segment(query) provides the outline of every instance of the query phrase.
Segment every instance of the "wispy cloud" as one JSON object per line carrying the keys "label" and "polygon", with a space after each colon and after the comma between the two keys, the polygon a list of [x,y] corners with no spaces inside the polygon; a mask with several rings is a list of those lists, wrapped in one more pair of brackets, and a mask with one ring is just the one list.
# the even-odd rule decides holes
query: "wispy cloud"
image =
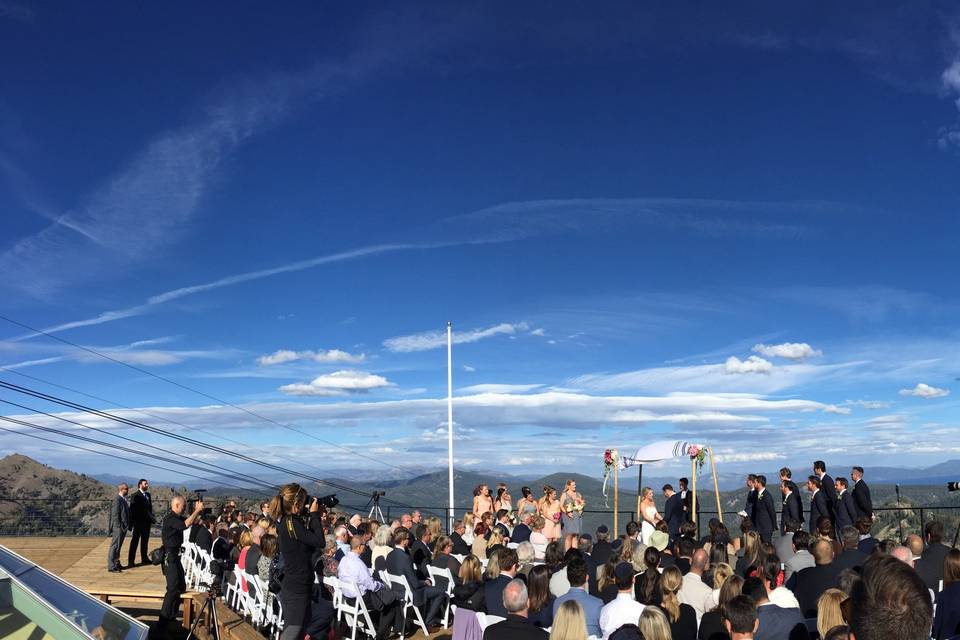
{"label": "wispy cloud", "polygon": [[287,395],[306,396],[340,396],[352,393],[361,393],[380,388],[392,386],[392,383],[382,376],[359,371],[343,370],[316,377],[308,383],[298,383],[281,386],[279,390]]}
{"label": "wispy cloud", "polygon": [[349,363],[356,364],[366,361],[366,354],[354,354],[338,349],[316,351],[310,350],[299,351],[287,350],[278,350],[271,354],[262,356],[257,359],[257,363],[263,366],[269,366],[305,360],[320,363]]}
{"label": "wispy cloud", "polygon": [[[236,355],[236,351],[231,349],[213,350],[193,350],[185,349],[175,350],[147,348],[174,341],[172,336],[152,339],[136,341],[125,345],[109,346],[84,345],[89,349],[106,355],[115,360],[129,364],[144,366],[164,366],[176,364],[189,360],[202,359],[222,359]],[[82,348],[56,345],[43,346],[43,351],[59,353],[48,357],[27,359],[0,365],[0,367],[13,370],[42,365],[64,362],[74,362],[84,364],[101,364],[107,361]]]}
{"label": "wispy cloud", "polygon": [[784,343],[773,345],[769,345],[761,343],[755,345],[752,350],[761,355],[767,357],[778,357],[793,360],[804,360],[811,357],[822,355],[822,351],[813,349],[808,343]]}
{"label": "wispy cloud", "polygon": [[[447,345],[447,331],[436,330],[389,338],[383,341],[383,346],[392,352],[401,353],[423,351],[441,348]],[[485,328],[477,328],[464,331],[452,331],[451,341],[455,344],[473,343],[489,338],[501,335],[514,335],[528,329],[527,323],[502,323],[497,325]]]}
{"label": "wispy cloud", "polygon": [[472,385],[458,389],[458,392],[462,394],[497,393],[509,394],[514,393],[525,393],[543,387],[543,384],[505,384],[490,383],[482,384]]}
{"label": "wispy cloud", "polygon": [[727,374],[768,374],[772,372],[773,366],[770,362],[757,356],[750,356],[745,360],[741,360],[735,356],[731,356],[725,361],[724,370]]}
{"label": "wispy cloud", "polygon": [[923,383],[918,383],[913,389],[900,389],[899,394],[903,396],[909,396],[927,399],[931,399],[944,397],[950,394],[950,390],[936,387]]}

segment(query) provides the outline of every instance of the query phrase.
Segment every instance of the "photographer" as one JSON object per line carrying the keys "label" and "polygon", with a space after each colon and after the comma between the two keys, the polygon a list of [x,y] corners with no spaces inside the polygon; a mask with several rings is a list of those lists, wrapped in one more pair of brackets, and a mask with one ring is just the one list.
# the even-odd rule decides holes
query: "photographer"
{"label": "photographer", "polygon": [[202,501],[198,499],[191,515],[184,519],[183,514],[186,508],[186,500],[181,496],[177,495],[170,500],[170,510],[162,519],[161,540],[164,551],[163,572],[166,578],[166,590],[157,625],[157,631],[164,631],[168,623],[176,618],[180,603],[180,596],[186,589],[184,571],[179,556],[184,540],[184,531],[200,519],[204,506]]}
{"label": "photographer", "polygon": [[284,569],[279,597],[283,608],[284,628],[280,640],[299,640],[303,638],[305,626],[311,618],[311,599],[314,580],[312,557],[315,551],[325,546],[319,504],[316,498],[312,499],[309,508],[307,526],[303,522],[300,515],[307,498],[307,492],[295,482],[283,486],[270,503],[270,515],[277,523],[279,550],[283,557]]}

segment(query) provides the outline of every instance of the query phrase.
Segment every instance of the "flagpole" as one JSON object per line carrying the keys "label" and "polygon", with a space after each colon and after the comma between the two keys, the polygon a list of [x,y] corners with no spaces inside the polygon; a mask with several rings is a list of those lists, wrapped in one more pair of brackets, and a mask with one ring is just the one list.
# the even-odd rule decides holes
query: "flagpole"
{"label": "flagpole", "polygon": [[453,459],[453,418],[452,373],[452,322],[448,321],[447,328],[448,402],[447,412],[448,414],[448,470],[449,502],[448,531],[452,533],[455,516],[454,507],[454,482]]}

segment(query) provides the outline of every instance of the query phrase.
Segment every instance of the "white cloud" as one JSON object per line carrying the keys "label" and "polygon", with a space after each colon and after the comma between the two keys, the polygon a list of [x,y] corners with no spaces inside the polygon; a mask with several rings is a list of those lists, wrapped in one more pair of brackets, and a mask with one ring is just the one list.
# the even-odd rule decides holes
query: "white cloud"
{"label": "white cloud", "polygon": [[847,415],[851,413],[851,409],[847,407],[840,406],[834,405],[829,405],[823,410],[827,413],[830,413],[838,415]]}
{"label": "white cloud", "polygon": [[907,417],[902,414],[892,414],[879,416],[866,421],[865,425],[869,428],[898,427],[907,424]]}
{"label": "white cloud", "polygon": [[695,423],[726,423],[730,424],[743,423],[760,423],[769,422],[768,418],[762,416],[740,415],[724,412],[708,411],[658,415],[649,411],[623,411],[615,413],[609,420],[615,422],[667,422],[680,424]]}
{"label": "white cloud", "polygon": [[483,393],[501,393],[505,394],[524,393],[543,387],[543,384],[477,384],[458,389],[458,392],[469,395]]}
{"label": "white cloud", "polygon": [[546,335],[545,330],[542,328],[538,328],[531,331],[529,335],[536,336],[541,336],[541,337]]}
{"label": "white cloud", "polygon": [[[389,351],[401,353],[430,350],[445,347],[447,343],[447,331],[436,330],[403,336],[394,337],[384,340],[383,344]],[[487,328],[478,328],[465,331],[453,331],[451,339],[454,344],[473,343],[488,338],[500,335],[512,335],[528,329],[526,323],[513,324],[509,323],[503,323]]]}
{"label": "white cloud", "polygon": [[910,396],[928,399],[939,398],[944,397],[950,394],[950,390],[941,388],[934,387],[924,383],[918,383],[913,389],[900,389],[899,394],[903,396]]}
{"label": "white cloud", "polygon": [[469,373],[476,372],[476,368],[472,366],[468,365],[463,365],[463,369],[464,371]]}
{"label": "white cloud", "polygon": [[717,463],[728,463],[778,460],[787,458],[784,454],[776,452],[739,452],[737,453],[717,453],[715,457]]}
{"label": "white cloud", "polygon": [[808,343],[785,343],[773,345],[760,344],[755,344],[752,350],[756,353],[766,357],[778,357],[793,360],[803,360],[815,356],[822,356],[822,351],[813,349]]}
{"label": "white cloud", "polygon": [[870,410],[882,410],[890,407],[892,403],[887,401],[855,400],[857,401],[847,400],[842,405],[849,406],[854,406]]}
{"label": "white cloud", "polygon": [[773,365],[768,361],[757,356],[750,356],[745,360],[741,360],[734,356],[730,356],[726,361],[724,365],[724,369],[727,374],[769,374],[773,369]]}
{"label": "white cloud", "polygon": [[304,360],[322,363],[349,363],[354,364],[364,362],[366,358],[366,354],[353,354],[337,349],[315,351],[309,350],[302,351],[279,350],[271,354],[259,357],[257,363],[264,366],[275,365]]}
{"label": "white cloud", "polygon": [[280,391],[289,395],[308,396],[334,396],[345,395],[349,393],[365,392],[374,389],[393,386],[388,380],[381,376],[360,371],[342,370],[316,377],[308,383],[298,383],[281,386]]}

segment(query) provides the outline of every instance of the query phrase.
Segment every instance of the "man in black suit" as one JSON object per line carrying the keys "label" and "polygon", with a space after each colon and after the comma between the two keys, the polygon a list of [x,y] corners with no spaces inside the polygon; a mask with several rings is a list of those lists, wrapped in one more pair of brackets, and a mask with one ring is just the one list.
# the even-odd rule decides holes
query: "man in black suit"
{"label": "man in black suit", "polygon": [[118,487],[118,493],[111,505],[108,528],[108,535],[112,536],[111,542],[108,552],[108,558],[107,567],[109,572],[118,572],[122,570],[119,559],[120,551],[125,535],[130,526],[130,512],[126,497],[129,489],[127,483],[121,483]]}
{"label": "man in black suit", "polygon": [[[548,640],[549,634],[541,628],[535,626],[528,621],[529,598],[526,586],[522,580],[514,579],[503,588],[500,606],[506,613],[506,619],[488,626],[483,632],[482,640]],[[487,602],[488,608],[491,603]]]}
{"label": "man in black suit", "polygon": [[840,531],[845,527],[852,527],[857,519],[856,512],[853,499],[848,491],[848,482],[846,478],[838,477],[835,482],[835,486],[837,493],[836,518],[835,523],[837,530]]}
{"label": "man in black suit", "polygon": [[680,497],[683,507],[684,520],[688,521],[692,521],[693,514],[692,503],[692,492],[688,490],[689,482],[686,477],[683,477],[678,480],[679,488],[678,493]]}
{"label": "man in black suit", "polygon": [[755,512],[757,495],[756,480],[756,474],[748,474],[746,478],[746,484],[748,491],[744,510],[742,511],[753,521],[755,521]]}
{"label": "man in black suit", "polygon": [[827,506],[827,515],[833,524],[836,525],[837,492],[834,479],[826,472],[825,462],[821,460],[814,461],[814,474],[820,479],[821,485],[821,489],[825,495]]}
{"label": "man in black suit", "polygon": [[926,523],[924,530],[927,547],[915,564],[916,571],[929,589],[933,589],[934,593],[939,593],[939,583],[943,579],[944,561],[951,548],[943,543],[944,527],[942,522],[934,520]]}
{"label": "man in black suit", "polygon": [[664,512],[663,519],[667,522],[670,541],[674,542],[679,538],[680,532],[680,526],[685,520],[684,506],[680,495],[674,492],[672,485],[666,484],[661,488],[666,499],[664,507]]}
{"label": "man in black suit", "polygon": [[519,543],[528,541],[532,532],[530,526],[534,517],[534,515],[528,512],[524,516],[522,521],[514,527],[513,531],[509,534],[509,539],[511,543]]}
{"label": "man in black suit", "polygon": [[786,521],[791,520],[802,525],[803,521],[803,511],[801,499],[798,491],[795,490],[796,485],[789,479],[781,480],[781,490],[783,497],[782,503],[780,533],[782,537],[786,532]]}
{"label": "man in black suit", "polygon": [[509,511],[501,509],[496,512],[496,520],[493,529],[499,531],[504,540],[503,543],[505,546],[508,542],[513,541],[510,537],[511,532],[509,525]]}
{"label": "man in black suit", "polygon": [[518,560],[515,550],[507,548],[499,551],[499,557],[501,572],[499,577],[486,583],[484,587],[484,600],[486,608],[488,614],[506,617],[510,612],[505,608],[504,599],[504,591],[507,585],[516,577]]}
{"label": "man in black suit", "polygon": [[864,471],[862,467],[858,466],[853,466],[851,472],[851,478],[853,481],[853,485],[850,489],[850,493],[853,499],[857,519],[864,517],[873,519],[873,508],[871,496],[869,488],[863,480]]}
{"label": "man in black suit", "polygon": [[453,544],[453,548],[452,553],[455,555],[461,555],[465,556],[470,555],[472,551],[470,546],[464,541],[462,536],[466,533],[466,528],[462,520],[454,520],[453,532],[450,537]]}
{"label": "man in black suit", "polygon": [[817,533],[817,522],[820,517],[829,517],[828,512],[827,500],[825,494],[821,489],[821,483],[820,478],[815,475],[810,475],[807,481],[807,490],[811,493],[810,504],[810,513],[809,532],[813,534]]}
{"label": "man in black suit", "polygon": [[754,523],[762,541],[768,543],[772,541],[772,534],[777,526],[777,521],[774,503],[776,498],[769,493],[766,489],[766,477],[763,475],[757,475],[755,481],[755,485],[757,488],[757,499],[755,507],[755,512]]}
{"label": "man in black suit", "polygon": [[597,566],[602,567],[613,553],[613,549],[609,539],[609,529],[604,525],[600,525],[596,531],[596,538],[591,555]]}
{"label": "man in black suit", "polygon": [[[201,522],[196,526],[198,527],[193,542],[201,549],[210,554],[212,550],[213,540],[213,534],[211,530],[215,522],[215,517],[211,514],[203,516]],[[246,559],[250,560],[250,551]]]}
{"label": "man in black suit", "polygon": [[[393,575],[405,577],[412,591],[413,604],[422,610],[426,609],[424,619],[428,627],[434,628],[439,626],[441,609],[446,598],[444,590],[432,584],[431,580],[421,580],[417,575],[414,569],[413,562],[408,552],[411,541],[410,532],[404,527],[398,527],[394,533],[393,542],[395,547],[388,555],[386,561],[387,572]],[[400,585],[392,584],[391,588],[396,592],[399,598],[405,597],[404,589]]]}
{"label": "man in black suit", "polygon": [[871,531],[873,523],[872,518],[861,517],[855,522],[855,526],[858,530],[859,534],[858,550],[868,555],[872,553],[877,544],[879,544],[879,540],[871,535]]}
{"label": "man in black suit", "polygon": [[415,569],[417,575],[421,580],[425,580],[429,578],[429,573],[426,567],[432,562],[432,553],[429,546],[433,536],[425,524],[418,524],[415,529],[416,539],[410,547],[410,553]]}
{"label": "man in black suit", "polygon": [[141,564],[148,564],[148,545],[151,527],[156,521],[153,510],[151,496],[148,490],[149,484],[146,479],[139,479],[137,491],[133,493],[130,503],[130,514],[132,530],[131,542],[128,551],[128,566],[133,567],[138,543],[139,541]]}
{"label": "man in black suit", "polygon": [[854,569],[858,574],[869,556],[858,550],[859,538],[859,532],[854,526],[846,526],[840,531],[840,536],[843,546],[843,550],[840,555],[836,557],[833,563],[838,573],[846,569]]}
{"label": "man in black suit", "polygon": [[819,539],[813,544],[812,551],[816,563],[814,567],[803,569],[792,576],[788,582],[788,588],[792,590],[799,603],[801,612],[805,618],[817,617],[817,601],[824,591],[836,586],[839,573],[833,563],[833,547],[831,541],[824,539]]}

